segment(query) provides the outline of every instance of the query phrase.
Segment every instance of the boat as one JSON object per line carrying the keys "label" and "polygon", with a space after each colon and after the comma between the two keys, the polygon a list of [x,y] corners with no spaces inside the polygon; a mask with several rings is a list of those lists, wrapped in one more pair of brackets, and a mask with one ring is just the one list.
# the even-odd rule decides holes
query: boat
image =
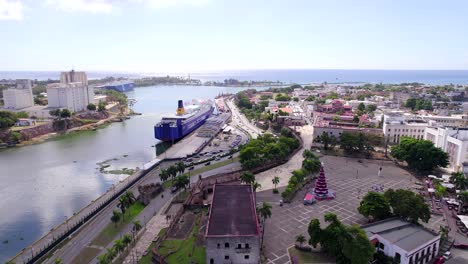
{"label": "boat", "polygon": [[205,123],[205,122],[214,111],[214,106],[210,101],[197,104],[192,104],[187,106],[187,109],[185,109],[183,101],[179,99],[176,113],[172,115],[163,116],[161,121],[155,125],[154,130],[155,138],[164,141],[170,141],[174,142],[181,139]]}

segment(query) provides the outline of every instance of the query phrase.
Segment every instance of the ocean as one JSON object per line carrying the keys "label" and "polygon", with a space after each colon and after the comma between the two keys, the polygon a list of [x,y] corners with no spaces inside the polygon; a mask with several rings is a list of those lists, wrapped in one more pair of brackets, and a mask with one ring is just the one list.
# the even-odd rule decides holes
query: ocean
{"label": "ocean", "polygon": [[[468,70],[311,70],[307,69],[301,70],[250,70],[228,71],[196,72],[151,73],[123,72],[88,71],[88,79],[94,79],[103,78],[109,76],[131,78],[136,78],[148,76],[167,76],[165,75],[188,77],[189,75],[193,79],[199,79],[203,81],[220,81],[231,78],[246,81],[278,81],[286,83],[296,83],[303,84],[328,82],[329,83],[378,83],[395,84],[407,82],[417,82],[434,85],[455,84],[468,84]],[[59,72],[51,71],[0,71],[0,79],[19,79],[21,78],[43,80],[59,78]]]}

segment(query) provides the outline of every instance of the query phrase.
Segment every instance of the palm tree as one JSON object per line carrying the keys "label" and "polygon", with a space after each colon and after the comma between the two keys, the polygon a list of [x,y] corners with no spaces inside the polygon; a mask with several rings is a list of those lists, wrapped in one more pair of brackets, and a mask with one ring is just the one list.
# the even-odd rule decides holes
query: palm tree
{"label": "palm tree", "polygon": [[252,182],[252,186],[254,193],[258,190],[256,189],[261,189],[261,184],[256,181],[253,183]]}
{"label": "palm tree", "polygon": [[111,262],[110,258],[107,253],[100,255],[97,257],[98,261],[99,264],[110,264]]}
{"label": "palm tree", "polygon": [[117,224],[120,220],[120,215],[118,211],[114,210],[113,211],[113,215],[111,216],[111,220],[115,225],[116,227],[117,225]]}
{"label": "palm tree", "polygon": [[124,245],[123,240],[119,239],[118,239],[114,241],[114,243],[113,247],[117,253],[118,254],[122,252],[125,248],[125,243]]}
{"label": "palm tree", "polygon": [[262,229],[262,235],[261,248],[263,248],[263,241],[265,225],[266,219],[271,217],[272,213],[271,211],[272,207],[271,205],[265,202],[263,202],[262,205],[263,206],[259,208],[258,211],[263,220]]}
{"label": "palm tree", "polygon": [[172,178],[173,180],[176,177],[178,172],[176,167],[172,165],[167,169],[169,174]]}
{"label": "palm tree", "polygon": [[123,195],[119,197],[119,202],[117,206],[119,207],[122,213],[122,218],[124,219],[125,214],[126,210],[129,206],[129,204],[128,197],[125,195]]}
{"label": "palm tree", "polygon": [[302,245],[306,240],[305,236],[301,234],[296,237],[296,242],[300,243],[301,248],[302,246]]}
{"label": "palm tree", "polygon": [[139,220],[134,220],[133,223],[133,227],[132,229],[137,232],[140,230],[141,230],[142,226]]}
{"label": "palm tree", "polygon": [[161,171],[159,175],[160,178],[162,182],[165,182],[169,177],[169,173],[167,169],[161,169]]}
{"label": "palm tree", "polygon": [[131,243],[132,239],[132,238],[129,234],[125,234],[122,239],[122,241],[125,246],[125,247],[129,244]]}
{"label": "palm tree", "polygon": [[112,260],[116,257],[117,253],[115,249],[112,247],[110,248],[106,248],[107,253],[106,253],[109,259]]}
{"label": "palm tree", "polygon": [[180,161],[176,163],[175,166],[177,170],[180,174],[183,174],[185,170],[185,164],[181,161]]}
{"label": "palm tree", "polygon": [[246,172],[244,172],[240,177],[240,181],[243,183],[247,184],[251,184],[255,182],[255,176],[252,172],[248,171]]}
{"label": "palm tree", "polygon": [[272,179],[272,184],[273,182],[275,189],[274,187],[275,191],[277,188],[277,184],[279,184],[280,178],[277,176],[276,176]]}
{"label": "palm tree", "polygon": [[63,263],[61,258],[56,258],[54,262],[56,263],[54,264],[62,264]]}
{"label": "palm tree", "polygon": [[135,196],[134,196],[133,192],[129,191],[125,191],[127,192],[124,194],[127,198],[129,206],[133,204],[136,200]]}
{"label": "palm tree", "polygon": [[451,178],[450,179],[457,189],[462,191],[468,188],[468,178],[466,178],[463,172],[457,172],[451,174]]}

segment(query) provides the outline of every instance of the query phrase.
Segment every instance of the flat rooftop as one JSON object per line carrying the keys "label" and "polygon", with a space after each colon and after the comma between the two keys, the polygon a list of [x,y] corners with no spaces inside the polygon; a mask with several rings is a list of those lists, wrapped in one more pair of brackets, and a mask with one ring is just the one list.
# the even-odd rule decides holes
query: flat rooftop
{"label": "flat rooftop", "polygon": [[366,233],[368,237],[377,234],[390,242],[395,245],[409,252],[410,252],[422,245],[435,238],[440,236],[428,230],[421,226],[407,222],[398,218],[389,219],[362,226],[362,228]]}
{"label": "flat rooftop", "polygon": [[234,185],[217,184],[214,188],[213,197],[206,236],[210,236],[214,237],[221,236],[259,236],[259,228],[255,205],[254,194],[251,185],[236,184]]}

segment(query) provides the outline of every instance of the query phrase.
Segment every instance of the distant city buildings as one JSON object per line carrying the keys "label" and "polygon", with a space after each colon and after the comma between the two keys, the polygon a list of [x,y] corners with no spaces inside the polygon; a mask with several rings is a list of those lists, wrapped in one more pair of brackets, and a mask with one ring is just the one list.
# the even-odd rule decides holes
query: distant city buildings
{"label": "distant city buildings", "polygon": [[392,218],[372,223],[361,227],[365,231],[368,238],[375,246],[377,251],[381,251],[388,256],[394,258],[394,263],[409,264],[421,264],[430,263],[437,256],[439,251],[440,235],[427,229],[420,225],[410,223],[398,218]]}
{"label": "distant city buildings", "polygon": [[32,85],[30,80],[20,79],[16,81],[16,87],[7,89],[8,90],[3,91],[4,103],[4,108],[11,110],[20,110],[34,105],[33,97],[32,92]]}
{"label": "distant city buildings", "polygon": [[254,194],[251,185],[228,185],[218,184],[214,186],[213,197],[206,233],[206,264],[231,263],[241,264],[244,263],[260,263],[260,230],[256,208]]}

